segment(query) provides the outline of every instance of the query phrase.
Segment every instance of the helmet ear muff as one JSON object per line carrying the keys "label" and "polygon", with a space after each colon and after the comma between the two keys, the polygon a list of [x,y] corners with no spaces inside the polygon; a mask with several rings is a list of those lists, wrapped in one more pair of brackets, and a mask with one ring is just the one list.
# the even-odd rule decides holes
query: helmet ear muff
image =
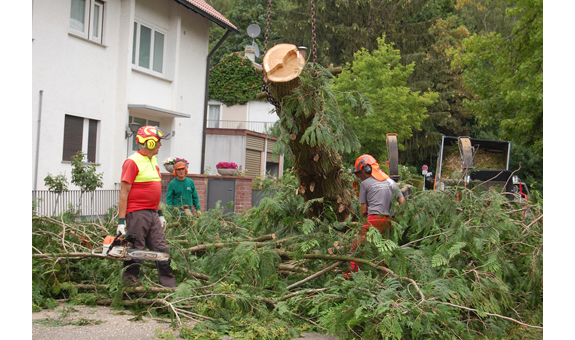
{"label": "helmet ear muff", "polygon": [[372,168],[370,164],[365,164],[367,165],[364,165],[363,169],[367,174],[371,174],[372,170]]}
{"label": "helmet ear muff", "polygon": [[[177,175],[177,173],[175,169],[174,169],[173,173],[176,177]],[[187,175],[188,173],[188,169],[186,168],[185,174]]]}
{"label": "helmet ear muff", "polygon": [[146,145],[148,149],[154,149],[156,145],[156,142],[152,139],[150,139],[146,141]]}

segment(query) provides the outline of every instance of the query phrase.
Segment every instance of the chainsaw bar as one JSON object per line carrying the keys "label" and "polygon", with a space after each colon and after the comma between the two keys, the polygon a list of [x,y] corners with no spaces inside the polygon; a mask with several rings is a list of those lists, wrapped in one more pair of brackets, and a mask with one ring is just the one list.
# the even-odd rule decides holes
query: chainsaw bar
{"label": "chainsaw bar", "polygon": [[157,261],[165,261],[170,259],[170,255],[167,253],[153,251],[133,249],[131,241],[135,240],[135,236],[129,235],[126,240],[119,238],[120,234],[115,237],[111,236],[107,236],[104,241],[102,246],[98,246],[91,251],[93,255],[120,260],[126,260],[135,259]]}
{"label": "chainsaw bar", "polygon": [[170,259],[170,255],[166,253],[150,251],[133,249],[128,249],[127,253],[128,257],[145,260],[160,261],[165,261]]}

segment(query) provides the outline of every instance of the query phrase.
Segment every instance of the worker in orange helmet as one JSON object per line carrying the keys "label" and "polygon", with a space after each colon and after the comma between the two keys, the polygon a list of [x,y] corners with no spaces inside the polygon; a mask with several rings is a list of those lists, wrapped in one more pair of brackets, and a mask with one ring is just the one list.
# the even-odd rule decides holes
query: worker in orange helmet
{"label": "worker in orange helmet", "polygon": [[186,216],[185,211],[193,206],[195,208],[197,217],[201,215],[201,210],[200,203],[194,181],[190,178],[185,176],[188,174],[188,162],[184,159],[178,158],[175,163],[173,172],[176,177],[169,184],[167,189],[166,200],[167,206],[176,207],[183,209],[181,213],[182,216]]}
{"label": "worker in orange helmet", "polygon": [[[391,224],[389,219],[393,214],[391,205],[394,195],[397,195],[397,200],[400,205],[405,201],[404,197],[396,182],[391,179],[386,173],[381,170],[375,158],[365,153],[356,159],[353,171],[356,176],[362,181],[360,186],[359,201],[361,205],[361,211],[362,215],[367,217],[367,223],[363,225],[362,229],[352,244],[351,251],[355,251],[365,240],[367,232],[371,227],[376,227],[381,233],[391,231]],[[344,277],[350,278],[350,271],[357,272],[359,267],[358,263],[350,260],[350,269],[344,273]]]}
{"label": "worker in orange helmet", "polygon": [[[166,135],[163,131],[156,126],[143,126],[137,131],[136,140],[140,146],[138,150],[124,161],[122,168],[117,233],[124,235],[128,232],[135,233],[136,239],[133,246],[136,249],[143,249],[147,246],[150,250],[169,253],[163,229],[166,222],[160,207],[161,193],[161,176],[156,157],[162,144],[160,140],[166,140],[171,138],[170,134]],[[156,265],[160,284],[167,287],[175,287],[176,281],[170,265],[170,259],[163,261],[156,261]],[[123,263],[124,270],[123,277],[123,282],[134,285],[139,282],[140,260],[132,259]]]}

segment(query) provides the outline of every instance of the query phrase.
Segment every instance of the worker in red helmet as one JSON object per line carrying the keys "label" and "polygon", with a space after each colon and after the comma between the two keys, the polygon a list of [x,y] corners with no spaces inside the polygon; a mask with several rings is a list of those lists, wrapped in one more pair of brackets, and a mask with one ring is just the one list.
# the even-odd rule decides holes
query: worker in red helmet
{"label": "worker in red helmet", "polygon": [[[122,167],[117,233],[124,235],[128,232],[135,234],[136,238],[132,248],[143,249],[147,246],[150,250],[169,253],[163,229],[166,222],[160,207],[161,193],[161,176],[156,157],[162,144],[162,140],[171,138],[156,126],[142,126],[137,133],[136,140],[139,145],[139,150],[126,159]],[[171,260],[162,261],[156,261],[156,265],[160,284],[167,287],[175,287],[176,283],[170,264]],[[140,260],[132,259],[123,263],[124,271],[122,280],[126,283],[134,285],[139,284]]]}
{"label": "worker in red helmet", "polygon": [[[384,172],[380,168],[375,158],[365,153],[356,159],[353,172],[361,181],[359,196],[359,201],[361,205],[361,211],[362,215],[367,217],[367,222],[362,229],[352,244],[351,251],[355,251],[365,240],[367,232],[371,227],[375,227],[382,233],[391,231],[390,217],[393,213],[391,205],[393,197],[396,196],[400,206],[405,200],[402,193],[397,184]],[[343,275],[348,279],[350,271],[357,272],[359,267],[358,263],[351,261],[349,270]]]}
{"label": "worker in red helmet", "polygon": [[[166,196],[166,202],[169,206],[178,207],[184,209],[188,209],[193,206],[195,209],[197,216],[200,216],[200,203],[196,188],[193,180],[185,175],[188,173],[188,162],[184,159],[177,158],[175,163],[173,172],[176,177],[169,183]],[[182,211],[182,216],[185,215]]]}

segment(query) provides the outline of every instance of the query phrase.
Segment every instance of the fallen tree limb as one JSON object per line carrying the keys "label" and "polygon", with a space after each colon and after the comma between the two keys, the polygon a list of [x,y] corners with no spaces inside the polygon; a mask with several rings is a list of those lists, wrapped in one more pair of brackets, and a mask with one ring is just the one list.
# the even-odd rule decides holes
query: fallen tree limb
{"label": "fallen tree limb", "polygon": [[[175,288],[163,287],[145,287],[139,286],[137,287],[127,287],[123,292],[130,293],[171,293],[175,291]],[[109,285],[86,284],[73,284],[76,288],[86,290],[96,290],[100,289],[104,290],[109,288]]]}
{"label": "fallen tree limb", "polygon": [[[277,245],[299,238],[304,237],[310,237],[314,235],[299,235],[283,239],[277,240],[275,234],[269,234],[250,240],[246,240],[227,242],[221,242],[197,245],[189,248],[182,249],[182,251],[188,251],[192,252],[205,251],[210,247],[219,248],[236,245],[247,242],[253,242],[256,246],[260,246],[269,245],[274,243]],[[270,240],[273,242],[265,242]]]}
{"label": "fallen tree limb", "polygon": [[[302,257],[308,259],[318,259],[338,261],[353,261],[357,263],[362,263],[369,266],[374,268],[374,269],[383,271],[389,274],[393,277],[399,279],[397,280],[406,281],[414,285],[421,299],[420,304],[426,301],[425,297],[415,280],[406,277],[402,277],[396,274],[390,269],[376,264],[368,260],[361,258],[357,258],[349,256],[339,255],[312,254],[303,254]],[[291,257],[296,257],[300,254],[293,252],[287,252],[279,250],[276,250],[280,256]]]}
{"label": "fallen tree limb", "polygon": [[276,303],[282,301],[284,301],[293,297],[300,294],[307,294],[309,295],[328,290],[328,288],[321,288],[319,289],[309,289],[293,292],[284,296],[280,298],[275,301]]}
{"label": "fallen tree limb", "polygon": [[[543,327],[531,325],[524,323],[512,318],[492,313],[484,312],[482,312],[486,315],[501,318],[518,324],[524,326],[543,330]],[[473,312],[479,315],[479,311],[475,309],[463,306],[461,306],[445,302],[437,302],[440,304],[448,305],[454,307],[462,309]]]}
{"label": "fallen tree limb", "polygon": [[330,271],[338,266],[342,263],[344,262],[340,261],[339,261],[329,266],[310,276],[306,278],[287,287],[288,291],[289,290],[307,282],[316,278],[324,274],[325,273]]}

